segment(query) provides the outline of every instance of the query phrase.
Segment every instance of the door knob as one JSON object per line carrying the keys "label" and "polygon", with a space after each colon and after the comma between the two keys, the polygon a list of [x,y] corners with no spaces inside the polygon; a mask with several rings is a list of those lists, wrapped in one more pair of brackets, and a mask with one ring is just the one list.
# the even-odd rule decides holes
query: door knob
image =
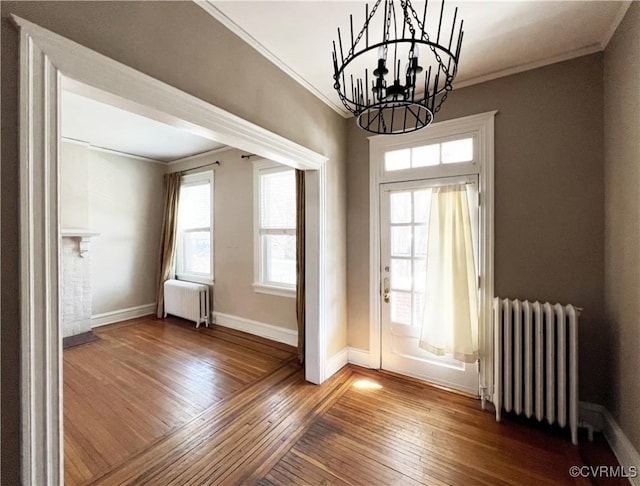
{"label": "door knob", "polygon": [[383,299],[385,303],[389,303],[390,299],[389,277],[385,278],[384,277],[383,286]]}

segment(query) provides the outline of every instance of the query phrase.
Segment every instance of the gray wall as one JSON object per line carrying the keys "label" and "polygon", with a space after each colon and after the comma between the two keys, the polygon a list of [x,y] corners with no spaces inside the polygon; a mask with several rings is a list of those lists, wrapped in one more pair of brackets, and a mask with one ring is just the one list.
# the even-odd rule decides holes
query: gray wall
{"label": "gray wall", "polygon": [[86,228],[101,233],[90,242],[92,297],[92,315],[121,310],[156,302],[157,278],[163,205],[162,178],[166,168],[164,164],[148,162],[123,155],[93,150],[79,144],[61,143],[60,192],[61,228]]}
{"label": "gray wall", "polygon": [[252,285],[254,281],[254,267],[253,162],[240,158],[245,152],[233,149],[192,159],[187,162],[171,166],[170,171],[176,171],[220,161],[221,166],[214,166],[214,280],[214,311],[253,320],[293,330],[297,329],[295,298],[282,297],[255,292]]}
{"label": "gray wall", "polygon": [[73,143],[62,143],[60,147],[60,172],[59,176],[60,224],[62,228],[89,228],[89,155],[87,146]]}
{"label": "gray wall", "polygon": [[640,4],[634,1],[607,48],[604,55],[605,76],[604,80],[605,120],[605,301],[609,330],[611,337],[611,352],[608,357],[612,367],[612,379],[608,387],[610,394],[607,404],[619,424],[636,449],[640,451],[640,354],[638,350],[640,342],[640,300],[638,293],[640,286]]}
{"label": "gray wall", "polygon": [[[498,109],[495,122],[495,291],[497,296],[575,304],[584,308],[580,324],[580,395],[583,400],[602,402],[607,382],[608,347],[603,315],[604,276],[603,153],[603,86],[602,53],[580,58],[457,90],[449,96],[436,120],[440,121]],[[369,347],[368,321],[369,177],[368,142],[364,133],[350,124],[348,139],[348,287],[349,345],[364,349]]]}
{"label": "gray wall", "polygon": [[19,484],[20,453],[19,372],[19,289],[18,180],[17,110],[18,32],[7,18],[11,12],[62,35],[322,154],[329,158],[327,174],[328,245],[329,251],[326,267],[329,279],[327,299],[331,306],[329,316],[329,356],[346,346],[346,247],[345,120],[207,14],[193,2],[17,2],[1,1],[0,6],[2,17],[2,83],[1,198],[2,326],[2,484]]}

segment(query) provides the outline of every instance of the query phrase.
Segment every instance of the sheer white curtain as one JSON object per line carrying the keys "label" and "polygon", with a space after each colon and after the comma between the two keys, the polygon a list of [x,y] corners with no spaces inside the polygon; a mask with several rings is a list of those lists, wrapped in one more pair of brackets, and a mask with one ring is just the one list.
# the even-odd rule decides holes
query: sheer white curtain
{"label": "sheer white curtain", "polygon": [[478,314],[477,277],[474,255],[471,222],[465,183],[432,189],[428,236],[426,284],[424,311],[419,346],[436,355],[452,354],[455,359],[468,363],[476,361],[478,353]]}

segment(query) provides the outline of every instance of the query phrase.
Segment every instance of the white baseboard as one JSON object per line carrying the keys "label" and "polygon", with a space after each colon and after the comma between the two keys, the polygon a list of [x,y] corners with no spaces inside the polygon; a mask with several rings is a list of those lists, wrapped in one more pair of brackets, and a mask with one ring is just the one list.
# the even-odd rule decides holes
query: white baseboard
{"label": "white baseboard", "polygon": [[632,467],[638,470],[638,475],[634,478],[628,478],[630,483],[635,486],[640,486],[640,454],[635,448],[609,411],[604,406],[587,402],[579,402],[579,408],[580,422],[584,421],[593,427],[597,431],[601,431],[604,435],[619,463],[623,468],[628,474]]}
{"label": "white baseboard", "polygon": [[370,369],[369,351],[348,347],[348,346],[343,349],[327,360],[325,377],[329,378],[347,364],[352,364]]}
{"label": "white baseboard", "polygon": [[110,324],[127,320],[145,316],[151,314],[155,315],[156,309],[156,303],[142,305],[94,315],[91,316],[91,328],[93,328]]}
{"label": "white baseboard", "polygon": [[349,349],[350,348],[346,347],[327,360],[326,368],[325,373],[326,379],[328,379],[343,367],[348,364],[348,357]]}
{"label": "white baseboard", "polygon": [[369,351],[351,347],[348,347],[348,362],[355,365],[367,368],[371,368],[370,357]]}
{"label": "white baseboard", "polygon": [[640,486],[640,455],[608,410],[604,409],[605,426],[603,433],[620,464],[628,472],[631,466],[636,467],[637,473],[636,478],[629,478],[630,483],[635,486]]}
{"label": "white baseboard", "polygon": [[579,404],[579,423],[582,428],[586,424],[592,427],[594,431],[601,432],[605,429],[605,417],[604,412],[607,410],[601,405],[593,403],[580,401]]}
{"label": "white baseboard", "polygon": [[297,346],[297,331],[241,317],[217,312],[213,312],[213,316],[215,324],[249,333],[293,346]]}

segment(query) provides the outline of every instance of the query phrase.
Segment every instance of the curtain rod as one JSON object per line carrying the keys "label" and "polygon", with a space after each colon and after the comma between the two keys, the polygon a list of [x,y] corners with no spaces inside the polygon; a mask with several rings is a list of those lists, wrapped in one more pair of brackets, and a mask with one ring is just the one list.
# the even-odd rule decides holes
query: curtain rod
{"label": "curtain rod", "polygon": [[195,167],[187,169],[180,171],[180,173],[183,173],[194,170],[199,169],[210,166],[215,165],[221,166],[221,165],[220,161],[217,161],[210,163]]}
{"label": "curtain rod", "polygon": [[[477,180],[470,180],[468,179],[463,181],[457,182],[451,182],[442,180],[441,182],[434,184],[427,184],[419,189],[431,189],[450,186],[459,185],[473,185],[477,184]],[[400,191],[403,189],[394,189],[386,187],[382,190],[385,192],[391,192]],[[448,176],[441,178],[436,179],[441,179],[454,178],[459,176]],[[401,182],[415,182],[413,181],[398,181]]]}
{"label": "curtain rod", "polygon": [[241,155],[241,158],[244,159],[250,159],[251,157],[255,157],[259,155],[253,154],[247,154],[245,155]]}

